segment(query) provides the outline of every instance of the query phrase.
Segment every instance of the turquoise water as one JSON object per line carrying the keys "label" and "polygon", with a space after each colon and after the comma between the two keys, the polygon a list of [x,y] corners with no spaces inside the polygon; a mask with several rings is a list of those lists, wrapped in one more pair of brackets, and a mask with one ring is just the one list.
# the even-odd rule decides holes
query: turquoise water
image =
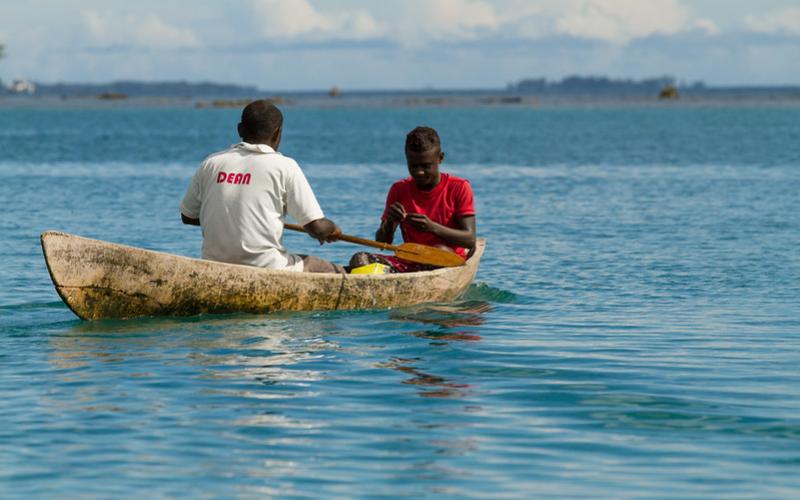
{"label": "turquoise water", "polygon": [[[38,243],[39,232],[52,229],[191,256],[199,255],[200,231],[180,224],[177,205],[198,163],[206,154],[234,142],[237,111],[181,108],[32,110],[0,108],[0,259],[0,497],[222,496],[355,497],[646,497],[797,498],[800,488],[800,107],[628,107],[287,109],[283,151],[301,162],[326,212],[349,233],[367,236],[374,232],[388,185],[403,174],[402,135],[416,124],[429,124],[441,130],[449,171],[471,179],[477,200],[479,234],[489,241],[476,282],[460,302],[401,310],[347,313],[208,316],[181,319],[81,322],[62,304],[50,283]],[[342,243],[320,248],[302,235],[289,234],[290,248],[343,262],[359,248]]]}

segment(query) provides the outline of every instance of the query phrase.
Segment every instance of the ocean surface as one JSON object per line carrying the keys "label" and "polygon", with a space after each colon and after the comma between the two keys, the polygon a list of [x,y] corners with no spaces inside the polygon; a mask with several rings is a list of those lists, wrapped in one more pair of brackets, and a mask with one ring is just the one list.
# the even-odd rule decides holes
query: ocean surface
{"label": "ocean surface", "polygon": [[[800,107],[668,105],[639,106],[286,108],[283,152],[301,163],[326,213],[348,233],[369,237],[376,230],[388,186],[406,173],[403,154],[404,133],[422,123],[439,129],[447,157],[442,170],[470,179],[476,196],[478,233],[489,241],[476,281],[457,303],[359,312],[213,316],[90,322],[79,321],[56,295],[42,257],[38,234],[51,229],[188,256],[200,255],[200,230],[181,224],[177,206],[195,169],[206,155],[236,142],[238,111],[181,107],[0,108],[0,497],[331,497],[798,498],[800,494]],[[343,263],[359,248],[345,243],[322,246],[301,234],[286,234],[289,247]]]}

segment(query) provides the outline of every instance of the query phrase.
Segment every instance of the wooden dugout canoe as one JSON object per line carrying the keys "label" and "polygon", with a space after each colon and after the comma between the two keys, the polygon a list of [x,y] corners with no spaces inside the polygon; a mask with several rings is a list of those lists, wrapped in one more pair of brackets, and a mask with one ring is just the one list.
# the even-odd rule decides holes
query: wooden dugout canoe
{"label": "wooden dugout canoe", "polygon": [[46,264],[57,292],[70,309],[83,320],[121,319],[145,316],[187,316],[205,313],[354,310],[402,307],[423,303],[451,301],[464,293],[474,278],[485,246],[485,240],[479,239],[474,253],[464,266],[414,273],[378,275],[347,275],[328,273],[317,274],[275,270],[196,259],[81,237],[62,232],[48,231],[40,236]]}

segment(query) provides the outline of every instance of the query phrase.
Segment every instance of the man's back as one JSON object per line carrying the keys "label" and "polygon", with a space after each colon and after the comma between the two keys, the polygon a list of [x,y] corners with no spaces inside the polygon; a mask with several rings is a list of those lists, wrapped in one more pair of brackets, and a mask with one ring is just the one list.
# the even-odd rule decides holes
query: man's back
{"label": "man's back", "polygon": [[276,152],[268,145],[242,142],[208,157],[197,171],[181,205],[181,212],[191,218],[199,218],[204,233],[203,258],[219,261],[280,269],[297,265],[298,257],[288,253],[282,244],[283,216],[287,213],[301,225],[325,217],[306,178],[295,161]]}

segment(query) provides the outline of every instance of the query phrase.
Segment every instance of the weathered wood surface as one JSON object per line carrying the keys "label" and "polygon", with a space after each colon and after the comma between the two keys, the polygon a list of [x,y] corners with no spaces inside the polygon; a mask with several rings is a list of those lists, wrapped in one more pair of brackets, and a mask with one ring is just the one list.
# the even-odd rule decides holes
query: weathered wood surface
{"label": "weathered wood surface", "polygon": [[485,244],[483,239],[479,240],[474,254],[464,266],[417,273],[377,275],[316,274],[274,270],[196,259],[91,239],[60,232],[49,231],[41,235],[42,247],[49,272],[58,293],[71,310],[82,319],[127,318],[146,316],[185,316],[208,313],[346,310],[400,307],[429,302],[445,302],[453,300],[463,293],[474,279]]}

